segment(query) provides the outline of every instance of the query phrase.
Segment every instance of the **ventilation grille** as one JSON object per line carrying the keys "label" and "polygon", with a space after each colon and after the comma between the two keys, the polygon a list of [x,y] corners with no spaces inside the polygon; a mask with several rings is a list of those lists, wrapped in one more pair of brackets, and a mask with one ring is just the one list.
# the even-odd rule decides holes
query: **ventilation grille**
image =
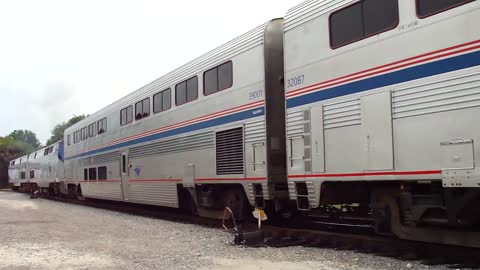
{"label": "ventilation grille", "polygon": [[304,127],[305,119],[304,112],[305,111],[301,110],[300,111],[290,112],[288,113],[287,118],[287,128],[287,136],[290,137],[298,135],[303,135],[304,133]]}
{"label": "ventilation grille", "polygon": [[394,119],[416,116],[462,109],[476,107],[480,107],[480,73],[478,73],[446,78],[417,85],[411,86],[393,91],[392,99],[393,107],[393,115]]}
{"label": "ventilation grille", "polygon": [[118,161],[120,157],[120,156],[119,152],[114,151],[116,152],[112,152],[99,155],[82,159],[80,161],[80,166],[88,166],[96,164],[108,163],[109,162]]}
{"label": "ventilation grille", "polygon": [[228,130],[219,132],[216,133],[216,167],[217,175],[244,174],[244,160],[243,137],[243,128],[236,128]]}
{"label": "ventilation grille", "polygon": [[213,136],[213,132],[204,132],[183,137],[166,140],[160,142],[152,143],[137,147],[132,148],[129,152],[130,158],[139,158],[155,156],[174,153],[185,152],[196,150],[209,148],[213,148],[214,142]]}
{"label": "ventilation grille", "polygon": [[325,105],[324,108],[324,129],[330,129],[361,124],[361,114],[360,101],[357,97],[357,99],[345,100],[343,101]]}
{"label": "ventilation grille", "polygon": [[255,121],[253,122],[245,123],[245,143],[261,142],[265,140],[265,136],[266,131],[265,124],[265,120],[263,119],[261,120]]}

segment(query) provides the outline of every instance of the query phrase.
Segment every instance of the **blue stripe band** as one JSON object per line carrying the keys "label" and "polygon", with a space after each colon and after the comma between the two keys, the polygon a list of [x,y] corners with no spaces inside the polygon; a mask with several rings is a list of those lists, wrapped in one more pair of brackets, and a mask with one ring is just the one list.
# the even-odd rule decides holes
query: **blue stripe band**
{"label": "blue stripe band", "polygon": [[247,119],[264,115],[264,106],[256,108],[225,116],[205,121],[159,133],[140,138],[125,142],[109,146],[77,155],[66,158],[67,160],[84,157],[102,152],[123,148],[129,146],[163,138],[198,130],[212,127]]}
{"label": "blue stripe band", "polygon": [[[386,74],[322,90],[289,99],[285,102],[288,109],[320,101],[365,91],[414,80],[449,72],[480,65],[480,51],[475,52],[412,67]],[[260,107],[221,117],[159,133],[102,148],[66,158],[66,160],[83,157],[107,151],[114,150],[150,141],[212,127],[230,123],[264,115],[264,107]]]}
{"label": "blue stripe band", "polygon": [[334,87],[317,91],[297,97],[291,98],[287,100],[287,108],[292,108],[320,101],[379,88],[387,86],[419,79],[444,73],[471,67],[480,65],[480,51],[467,54],[441,60],[417,66],[412,67],[386,74]]}

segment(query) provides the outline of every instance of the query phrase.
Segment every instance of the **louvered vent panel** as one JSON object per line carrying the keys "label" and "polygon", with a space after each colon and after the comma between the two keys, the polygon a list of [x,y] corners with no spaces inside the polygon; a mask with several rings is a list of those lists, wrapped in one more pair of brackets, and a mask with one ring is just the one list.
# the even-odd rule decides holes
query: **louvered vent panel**
{"label": "louvered vent panel", "polygon": [[107,153],[90,157],[86,158],[80,160],[80,166],[88,166],[97,164],[101,164],[115,161],[119,160],[120,156],[119,152],[109,152],[111,153]]}
{"label": "louvered vent panel", "polygon": [[216,167],[217,175],[244,174],[244,161],[243,132],[243,128],[236,128],[228,130],[219,132],[216,133]]}

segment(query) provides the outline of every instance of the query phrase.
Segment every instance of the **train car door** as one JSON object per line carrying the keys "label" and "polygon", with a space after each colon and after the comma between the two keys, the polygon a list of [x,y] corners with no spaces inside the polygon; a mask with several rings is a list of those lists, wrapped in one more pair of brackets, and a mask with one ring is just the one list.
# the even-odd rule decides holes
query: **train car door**
{"label": "train car door", "polygon": [[311,169],[312,173],[325,173],[325,158],[324,135],[324,127],[323,106],[318,106],[310,109],[311,119],[310,126],[311,124],[311,146],[312,154],[311,158],[312,164]]}
{"label": "train car door", "polygon": [[121,153],[120,166],[121,186],[123,194],[123,199],[125,200],[129,200],[128,192],[129,178],[130,164],[129,166],[128,152],[126,151]]}
{"label": "train car door", "polygon": [[362,138],[364,146],[364,171],[394,170],[393,149],[392,115],[391,100],[391,95],[390,91],[381,93],[365,96],[361,98],[362,132]]}

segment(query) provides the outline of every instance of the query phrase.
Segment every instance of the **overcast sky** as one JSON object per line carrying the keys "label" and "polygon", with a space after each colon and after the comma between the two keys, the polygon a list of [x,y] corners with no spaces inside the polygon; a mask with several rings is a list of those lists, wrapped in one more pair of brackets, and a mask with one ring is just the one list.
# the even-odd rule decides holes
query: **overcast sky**
{"label": "overcast sky", "polygon": [[0,97],[1,103],[0,136],[4,136],[16,129],[28,129],[34,131],[44,145],[55,124],[65,121],[74,115],[91,114],[129,93],[183,64],[253,28],[273,18],[283,17],[287,10],[303,0],[244,0],[240,1],[218,0],[197,1],[193,0],[160,1],[156,0],[87,0],[77,1],[55,0],[0,0]]}

